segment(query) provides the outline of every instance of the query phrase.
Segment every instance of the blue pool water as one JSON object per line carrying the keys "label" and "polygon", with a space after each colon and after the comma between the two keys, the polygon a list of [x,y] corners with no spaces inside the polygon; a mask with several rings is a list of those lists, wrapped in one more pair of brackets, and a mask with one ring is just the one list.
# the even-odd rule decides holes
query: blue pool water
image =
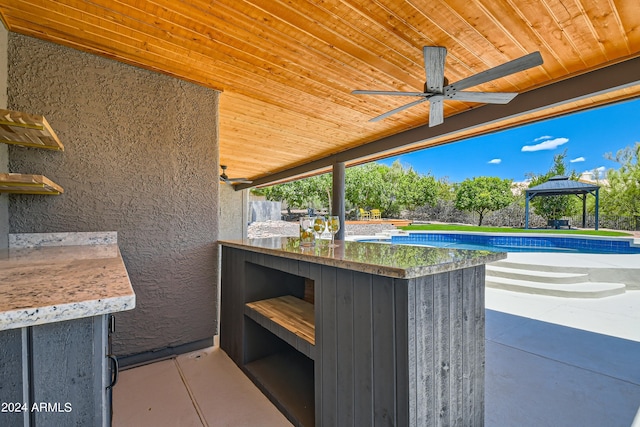
{"label": "blue pool water", "polygon": [[574,253],[619,254],[640,254],[640,246],[631,246],[633,239],[617,239],[574,237],[544,236],[517,236],[489,234],[441,233],[410,233],[409,235],[399,236],[392,236],[390,243],[397,244],[407,244],[460,249],[485,250],[497,252],[541,252]]}

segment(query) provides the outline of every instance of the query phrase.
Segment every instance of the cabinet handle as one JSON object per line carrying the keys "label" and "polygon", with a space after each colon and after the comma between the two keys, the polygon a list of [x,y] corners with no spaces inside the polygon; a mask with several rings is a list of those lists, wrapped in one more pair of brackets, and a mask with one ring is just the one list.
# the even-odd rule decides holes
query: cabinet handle
{"label": "cabinet handle", "polygon": [[116,384],[118,379],[119,369],[118,361],[116,356],[111,354],[108,354],[107,356],[112,364],[112,380],[110,385],[106,387],[107,390],[113,388]]}

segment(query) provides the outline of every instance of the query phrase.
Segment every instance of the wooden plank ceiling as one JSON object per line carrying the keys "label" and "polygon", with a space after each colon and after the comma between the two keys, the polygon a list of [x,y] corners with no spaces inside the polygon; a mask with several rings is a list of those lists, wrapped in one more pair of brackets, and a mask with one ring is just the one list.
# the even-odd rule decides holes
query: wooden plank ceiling
{"label": "wooden plank ceiling", "polygon": [[[422,91],[425,78],[421,46],[436,45],[448,48],[445,73],[451,83],[538,50],[545,64],[477,87],[471,90],[525,92],[640,56],[640,14],[637,0],[308,0],[90,0],[2,0],[0,13],[9,31],[48,40],[223,91],[220,102],[220,163],[228,166],[228,176],[257,179],[427,124],[428,102],[374,123],[368,119],[414,100],[403,97],[351,95],[353,89]],[[572,111],[639,96],[640,85],[633,86],[483,126],[397,148],[383,155],[421,148]],[[469,102],[445,101],[445,119],[481,107]],[[373,153],[367,160],[381,157]]]}

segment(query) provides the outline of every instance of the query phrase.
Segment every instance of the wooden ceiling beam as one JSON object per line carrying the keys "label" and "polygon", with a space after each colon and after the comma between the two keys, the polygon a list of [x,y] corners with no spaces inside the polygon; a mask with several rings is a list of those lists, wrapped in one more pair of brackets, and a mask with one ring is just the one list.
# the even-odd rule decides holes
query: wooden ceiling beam
{"label": "wooden ceiling beam", "polygon": [[[265,185],[327,168],[336,163],[352,161],[364,157],[389,151],[413,144],[422,143],[428,140],[454,134],[471,129],[539,111],[622,88],[640,84],[640,57],[638,57],[520,94],[507,105],[487,105],[473,109],[467,112],[448,117],[443,124],[431,128],[425,125],[383,138],[295,167],[254,179],[252,184],[244,184],[236,186],[236,190]],[[569,109],[562,114],[574,111]]]}

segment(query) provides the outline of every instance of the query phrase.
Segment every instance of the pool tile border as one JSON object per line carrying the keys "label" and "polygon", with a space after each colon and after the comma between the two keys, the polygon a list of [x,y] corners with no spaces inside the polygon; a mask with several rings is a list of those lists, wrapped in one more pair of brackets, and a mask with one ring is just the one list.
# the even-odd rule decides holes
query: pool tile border
{"label": "pool tile border", "polygon": [[494,246],[505,251],[526,251],[521,248],[557,248],[572,249],[584,253],[633,254],[640,254],[640,245],[635,244],[633,236],[620,238],[600,236],[589,237],[585,236],[543,235],[520,234],[512,235],[489,233],[449,232],[412,231],[407,235],[391,235],[391,243],[398,244],[403,244],[437,242]]}

